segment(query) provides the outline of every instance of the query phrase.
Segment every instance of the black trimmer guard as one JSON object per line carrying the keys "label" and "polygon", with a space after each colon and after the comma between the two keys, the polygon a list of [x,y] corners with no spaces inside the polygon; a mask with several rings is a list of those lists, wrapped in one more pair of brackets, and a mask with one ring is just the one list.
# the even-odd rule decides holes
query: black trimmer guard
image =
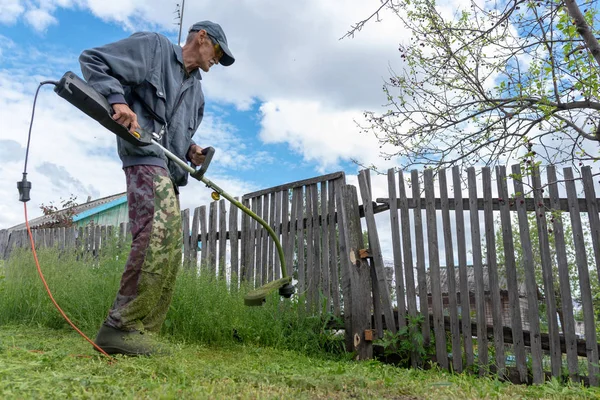
{"label": "black trimmer guard", "polygon": [[266,297],[275,290],[279,290],[280,295],[286,298],[290,298],[295,291],[294,287],[291,283],[291,277],[286,277],[275,280],[264,285],[247,293],[244,298],[244,302],[246,306],[261,306],[266,301]]}

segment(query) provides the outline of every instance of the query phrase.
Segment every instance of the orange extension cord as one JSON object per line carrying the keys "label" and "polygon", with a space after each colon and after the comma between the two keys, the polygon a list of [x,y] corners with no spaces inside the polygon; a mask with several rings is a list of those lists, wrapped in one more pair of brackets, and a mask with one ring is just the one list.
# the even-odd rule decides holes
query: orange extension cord
{"label": "orange extension cord", "polygon": [[62,316],[72,328],[76,331],[86,340],[91,344],[101,353],[108,358],[111,363],[118,361],[116,359],[108,354],[101,348],[86,336],[68,317],[60,307],[54,298],[51,292],[43,275],[37,255],[37,253],[35,249],[35,245],[30,227],[29,225],[26,202],[24,202],[24,208],[25,222],[28,234],[33,255],[36,265],[38,273],[50,298],[50,299],[56,308]]}

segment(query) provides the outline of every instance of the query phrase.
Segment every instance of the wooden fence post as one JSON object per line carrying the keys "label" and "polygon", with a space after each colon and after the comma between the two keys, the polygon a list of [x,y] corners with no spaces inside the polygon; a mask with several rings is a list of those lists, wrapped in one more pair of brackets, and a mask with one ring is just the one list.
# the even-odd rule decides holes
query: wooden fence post
{"label": "wooden fence post", "polygon": [[[373,259],[374,270],[380,292],[379,299],[377,299],[374,292],[374,302],[381,301],[382,312],[385,318],[387,329],[394,333],[397,333],[397,328],[391,302],[391,298],[385,272],[382,254],[373,210],[373,206],[368,174],[368,170],[362,170],[359,174],[359,185],[364,209],[370,248]],[[382,318],[378,314],[375,318]]]}
{"label": "wooden fence post", "polygon": [[372,358],[372,342],[365,337],[365,332],[371,330],[370,300],[370,269],[368,263],[359,256],[359,250],[364,248],[356,188],[350,185],[341,186],[340,207],[341,213],[337,214],[341,216],[340,231],[344,231],[340,239],[340,257],[344,259],[343,267],[349,269],[343,273],[347,276],[345,280],[350,296],[349,310],[345,308],[345,316],[350,323],[346,325],[346,343],[352,343],[352,348],[357,354],[356,358],[362,360]]}

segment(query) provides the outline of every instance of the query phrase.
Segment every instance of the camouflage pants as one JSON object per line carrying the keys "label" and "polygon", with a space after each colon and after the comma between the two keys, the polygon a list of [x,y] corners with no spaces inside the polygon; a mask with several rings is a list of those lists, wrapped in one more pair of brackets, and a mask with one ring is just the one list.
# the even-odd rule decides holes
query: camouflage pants
{"label": "camouflage pants", "polygon": [[121,280],[120,287],[113,305],[105,322],[108,325],[121,330],[142,330],[158,332],[164,321],[171,302],[177,274],[181,261],[181,225],[179,201],[167,170],[156,166],[140,165],[125,168],[130,227],[132,238],[131,248]]}

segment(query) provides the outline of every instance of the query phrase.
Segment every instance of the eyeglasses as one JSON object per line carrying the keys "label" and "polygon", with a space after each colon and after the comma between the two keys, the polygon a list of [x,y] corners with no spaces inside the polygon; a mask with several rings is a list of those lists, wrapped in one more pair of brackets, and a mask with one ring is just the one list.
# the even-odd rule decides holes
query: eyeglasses
{"label": "eyeglasses", "polygon": [[218,42],[212,35],[208,34],[207,35],[213,44],[215,53],[217,60],[220,60],[222,57],[224,53],[221,47]]}

